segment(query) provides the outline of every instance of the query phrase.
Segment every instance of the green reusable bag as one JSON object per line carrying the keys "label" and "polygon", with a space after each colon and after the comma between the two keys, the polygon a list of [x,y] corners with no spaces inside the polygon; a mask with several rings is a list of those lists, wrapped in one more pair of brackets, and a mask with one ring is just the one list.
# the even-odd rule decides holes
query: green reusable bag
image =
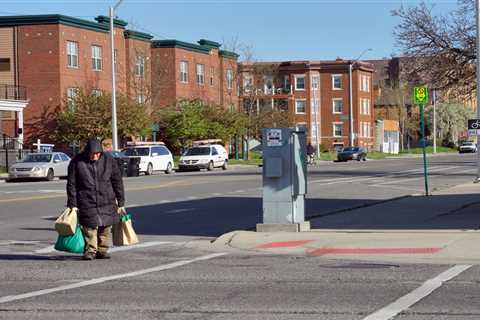
{"label": "green reusable bag", "polygon": [[59,251],[64,251],[74,253],[84,253],[85,247],[85,242],[83,234],[81,229],[79,225],[77,225],[75,233],[73,235],[65,236],[59,235],[55,244],[54,248]]}

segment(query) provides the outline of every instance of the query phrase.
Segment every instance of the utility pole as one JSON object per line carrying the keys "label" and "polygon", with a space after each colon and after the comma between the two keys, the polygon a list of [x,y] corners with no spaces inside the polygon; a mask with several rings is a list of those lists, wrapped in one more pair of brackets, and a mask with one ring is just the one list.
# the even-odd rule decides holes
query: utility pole
{"label": "utility pole", "polygon": [[314,108],[315,128],[315,132],[316,132],[315,136],[316,142],[315,140],[316,146],[316,155],[317,159],[320,159],[320,150],[319,133],[318,116],[319,108],[319,104],[317,100],[317,91],[319,88],[320,83],[320,79],[319,76],[313,76],[312,79],[317,79],[314,81],[312,81],[312,85],[314,96],[314,102],[313,104]]}
{"label": "utility pole", "polygon": [[116,98],[116,79],[115,60],[115,56],[114,33],[114,13],[123,0],[119,0],[115,6],[110,8],[109,12],[110,24],[110,37],[111,57],[112,79],[112,93],[111,97],[112,101],[112,147],[114,151],[118,150],[118,144],[117,121]]}

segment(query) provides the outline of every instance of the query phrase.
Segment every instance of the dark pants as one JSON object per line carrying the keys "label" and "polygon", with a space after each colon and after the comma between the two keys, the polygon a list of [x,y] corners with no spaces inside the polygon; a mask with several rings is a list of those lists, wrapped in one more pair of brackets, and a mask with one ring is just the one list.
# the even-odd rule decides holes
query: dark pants
{"label": "dark pants", "polygon": [[87,253],[96,253],[97,251],[102,253],[106,253],[110,246],[110,242],[111,226],[98,226],[100,227],[91,228],[87,227],[83,227],[83,232],[86,244],[85,251]]}

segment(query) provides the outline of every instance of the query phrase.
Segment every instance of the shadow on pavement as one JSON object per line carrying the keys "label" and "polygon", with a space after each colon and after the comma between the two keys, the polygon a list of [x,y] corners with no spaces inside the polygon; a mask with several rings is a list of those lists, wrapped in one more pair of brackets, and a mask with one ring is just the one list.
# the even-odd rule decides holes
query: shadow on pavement
{"label": "shadow on pavement", "polygon": [[[376,204],[379,200],[367,199],[307,199],[306,208],[306,218],[311,221],[312,228],[333,229],[343,230],[348,229],[359,229],[424,230],[475,229],[480,226],[480,199],[477,194],[462,194],[460,195],[442,195],[426,197],[412,197]],[[256,224],[262,222],[262,199],[247,197],[219,197],[213,198],[138,207],[129,209],[134,221],[134,227],[138,234],[145,235],[176,235],[217,237],[225,233],[236,230],[253,230]],[[354,210],[348,210],[348,209],[358,207]]]}

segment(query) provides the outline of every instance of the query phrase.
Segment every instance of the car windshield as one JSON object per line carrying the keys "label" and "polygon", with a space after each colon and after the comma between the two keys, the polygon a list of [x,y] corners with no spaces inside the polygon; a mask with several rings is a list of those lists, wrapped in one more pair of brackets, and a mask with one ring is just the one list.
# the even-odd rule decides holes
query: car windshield
{"label": "car windshield", "polygon": [[470,145],[474,145],[474,143],[472,142],[464,142],[463,145],[470,146]]}
{"label": "car windshield", "polygon": [[149,156],[149,148],[128,148],[123,151],[126,156]]}
{"label": "car windshield", "polygon": [[50,162],[52,157],[52,154],[28,154],[23,162]]}
{"label": "car windshield", "polygon": [[187,156],[191,156],[206,155],[210,155],[210,148],[208,147],[197,147],[193,148],[190,148],[186,151],[184,155]]}
{"label": "car windshield", "polygon": [[343,152],[358,152],[359,150],[359,148],[357,147],[347,147],[343,149]]}

